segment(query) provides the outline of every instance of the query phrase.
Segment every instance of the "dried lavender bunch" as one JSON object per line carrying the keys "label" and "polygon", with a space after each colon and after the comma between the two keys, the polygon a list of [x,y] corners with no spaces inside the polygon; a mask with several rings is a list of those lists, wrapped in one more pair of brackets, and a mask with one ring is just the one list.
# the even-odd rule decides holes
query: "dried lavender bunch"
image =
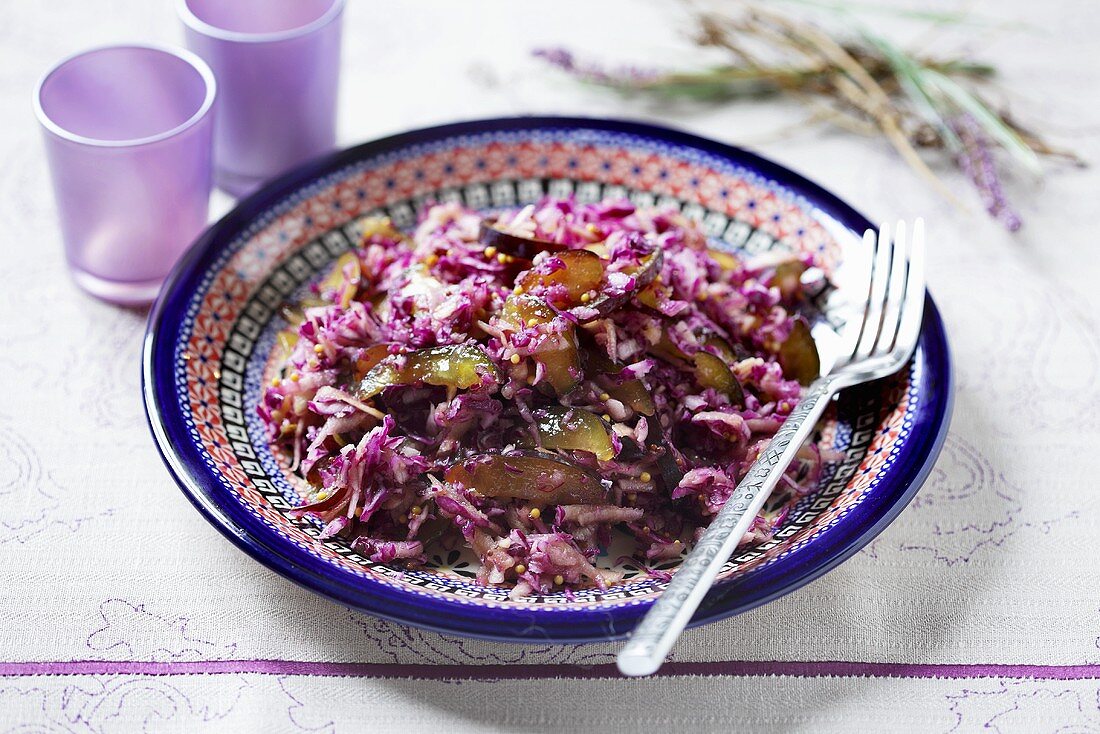
{"label": "dried lavender bunch", "polygon": [[[996,71],[989,65],[961,58],[938,59],[909,54],[845,16],[846,33],[831,33],[809,21],[750,4],[736,17],[695,11],[696,41],[701,47],[720,48],[731,56],[728,64],[695,71],[667,71],[629,66],[610,68],[579,60],[567,49],[541,49],[535,54],[581,81],[622,92],[717,101],[770,94],[792,96],[810,107],[813,121],[827,122],[861,134],[884,136],[913,169],[953,202],[958,200],[926,162],[927,150],[946,149],[976,188],[988,212],[1013,232],[1021,226],[1020,218],[1005,197],[999,167],[1016,166],[1039,176],[1042,170],[1039,156],[1062,158],[1081,165],[1082,161],[1071,153],[1053,148],[982,98],[981,83]],[[948,18],[928,16],[932,21],[947,22]]]}

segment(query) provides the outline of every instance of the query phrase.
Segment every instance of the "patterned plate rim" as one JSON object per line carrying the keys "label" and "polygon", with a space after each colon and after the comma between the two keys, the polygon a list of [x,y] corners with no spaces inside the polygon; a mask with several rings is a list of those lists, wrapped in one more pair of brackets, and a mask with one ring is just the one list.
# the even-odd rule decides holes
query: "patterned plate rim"
{"label": "patterned plate rim", "polygon": [[[511,642],[592,642],[623,638],[648,608],[648,603],[610,609],[546,610],[473,607],[410,594],[366,578],[342,579],[325,562],[298,548],[277,551],[241,507],[219,505],[210,490],[218,481],[190,441],[173,393],[172,366],[176,330],[165,326],[177,323],[201,277],[220,251],[259,214],[303,187],[358,160],[420,143],[473,133],[587,129],[638,136],[717,155],[773,181],[815,206],[813,213],[827,229],[860,233],[872,223],[831,193],[790,170],[750,152],[680,131],[635,121],[566,117],[516,117],[466,121],[416,130],[372,141],[319,158],[280,176],[243,201],[200,236],[169,277],[151,312],[143,349],[142,384],[146,416],[162,459],[180,488],[201,514],[239,548],[272,570],[314,592],[373,615],[443,633]],[[714,587],[692,621],[692,627],[753,609],[807,584],[846,560],[879,534],[904,509],[929,474],[946,436],[953,399],[951,361],[943,324],[933,300],[928,297],[920,346],[926,365],[922,377],[922,397],[913,416],[913,427],[892,468],[871,496],[854,508],[846,520],[816,538],[813,547]]]}

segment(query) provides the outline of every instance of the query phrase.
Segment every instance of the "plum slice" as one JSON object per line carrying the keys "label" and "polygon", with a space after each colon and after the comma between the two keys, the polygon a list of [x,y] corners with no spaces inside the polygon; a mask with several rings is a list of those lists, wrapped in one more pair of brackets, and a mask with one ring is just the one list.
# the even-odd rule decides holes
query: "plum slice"
{"label": "plum slice", "polygon": [[451,466],[445,473],[446,481],[472,489],[487,497],[525,500],[536,505],[605,503],[608,498],[607,488],[594,473],[576,464],[541,452],[520,450],[507,453],[484,454]]}
{"label": "plum slice", "polygon": [[587,410],[562,406],[553,406],[540,409],[534,412],[541,444],[545,448],[559,450],[581,450],[594,454],[599,460],[606,461],[612,459],[615,454],[608,427],[602,419]]}
{"label": "plum slice", "polygon": [[385,388],[396,385],[411,385],[419,382],[456,389],[466,389],[480,383],[484,374],[490,374],[498,377],[496,367],[480,347],[470,344],[462,344],[417,350],[403,356],[403,365],[399,367],[395,365],[396,359],[384,359],[369,370],[357,386],[356,395],[360,400],[367,400],[381,393]]}
{"label": "plum slice", "polygon": [[479,241],[484,245],[494,247],[500,252],[516,257],[531,260],[541,252],[560,252],[567,249],[565,245],[541,239],[513,234],[503,230],[493,225],[483,221],[480,226],[479,235]]}
{"label": "plum slice", "polygon": [[726,363],[720,358],[708,352],[701,351],[692,356],[692,361],[697,382],[704,388],[711,388],[728,396],[734,405],[744,405],[744,396],[742,387]]}
{"label": "plum slice", "polygon": [[784,301],[791,301],[802,295],[803,289],[801,278],[807,267],[801,260],[792,259],[779,263],[775,268],[770,284],[778,289]]}
{"label": "plum slice", "polygon": [[[558,308],[569,308],[584,303],[584,295],[598,290],[604,278],[605,270],[605,261],[598,255],[588,250],[580,249],[560,252],[552,256],[561,262],[563,266],[546,273],[537,268],[528,271],[519,284],[524,290],[541,287],[548,289],[547,295]],[[556,285],[561,285],[562,289],[552,289]]]}
{"label": "plum slice", "polygon": [[820,357],[809,327],[802,318],[796,319],[789,337],[780,345],[777,357],[784,374],[787,378],[796,380],[803,385],[808,385],[815,379],[820,376]]}

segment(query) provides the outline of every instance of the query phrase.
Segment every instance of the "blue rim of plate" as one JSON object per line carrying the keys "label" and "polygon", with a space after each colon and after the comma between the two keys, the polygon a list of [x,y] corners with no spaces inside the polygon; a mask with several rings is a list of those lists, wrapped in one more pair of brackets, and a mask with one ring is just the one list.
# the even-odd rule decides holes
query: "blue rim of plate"
{"label": "blue rim of plate", "polygon": [[[874,225],[865,217],[819,185],[752,152],[677,130],[629,120],[531,116],[467,121],[406,132],[362,144],[318,158],[278,177],[244,200],[202,234],[169,276],[152,310],[143,348],[142,385],[146,416],[160,454],[177,484],[202,515],[235,545],[268,568],[311,591],[371,615],[441,633],[498,641],[580,643],[624,639],[649,608],[649,603],[606,609],[551,610],[473,607],[410,594],[366,577],[338,578],[327,562],[291,544],[281,543],[239,503],[218,502],[219,480],[192,444],[177,401],[172,377],[176,333],[191,296],[220,252],[259,215],[298,190],[361,159],[405,147],[455,136],[487,132],[585,129],[642,136],[719,156],[770,179],[813,204],[817,211],[857,235]],[[888,475],[844,520],[816,538],[811,547],[714,586],[689,625],[701,625],[748,611],[804,586],[844,562],[873,539],[901,513],[930,473],[947,433],[953,400],[953,381],[948,343],[939,311],[929,295],[918,349],[923,353],[920,400],[912,418],[913,426]]]}

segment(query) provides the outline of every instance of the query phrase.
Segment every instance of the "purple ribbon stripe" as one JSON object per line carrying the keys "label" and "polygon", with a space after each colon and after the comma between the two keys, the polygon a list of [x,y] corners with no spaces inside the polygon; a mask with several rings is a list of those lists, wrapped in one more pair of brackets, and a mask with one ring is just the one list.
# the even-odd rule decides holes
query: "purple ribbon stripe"
{"label": "purple ribbon stripe", "polygon": [[[518,665],[450,665],[316,662],[284,660],[216,660],[185,662],[73,660],[67,661],[0,662],[0,677],[25,676],[123,675],[160,676],[236,674],[244,673],[289,676],[404,678],[451,680],[542,679],[551,678],[580,679],[619,678],[615,665],[522,664]],[[948,679],[997,678],[1048,680],[1075,680],[1100,679],[1100,665],[920,664],[831,661],[782,662],[775,661],[730,661],[726,662],[676,662],[665,664],[659,676],[723,676],[746,677],[779,676],[812,677],[939,678]]]}

